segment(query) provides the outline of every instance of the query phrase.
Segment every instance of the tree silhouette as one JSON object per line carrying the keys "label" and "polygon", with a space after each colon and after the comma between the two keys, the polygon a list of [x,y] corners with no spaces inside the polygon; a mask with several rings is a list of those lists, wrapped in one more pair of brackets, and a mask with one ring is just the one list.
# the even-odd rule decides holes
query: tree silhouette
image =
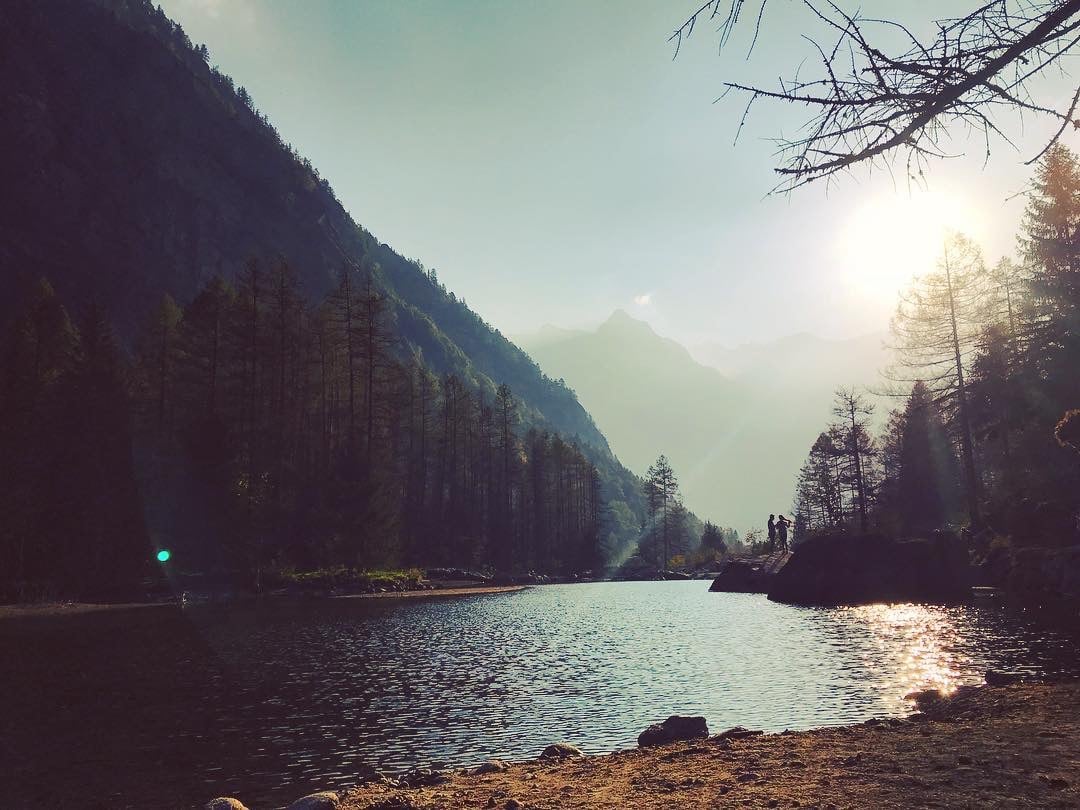
{"label": "tree silhouette", "polygon": [[[749,94],[747,110],[760,99],[805,105],[813,112],[798,137],[780,139],[780,189],[792,189],[862,164],[886,163],[898,152],[904,155],[906,176],[917,180],[929,158],[947,157],[944,142],[951,127],[961,124],[982,134],[989,157],[993,135],[1009,141],[999,122],[1002,111],[1047,117],[1058,125],[1047,145],[1027,162],[1038,160],[1057,141],[1068,125],[1080,128],[1076,115],[1080,89],[1056,108],[1036,102],[1030,90],[1033,80],[1059,64],[1073,49],[1080,24],[1080,0],[1040,0],[1036,2],[990,0],[959,16],[935,21],[933,35],[921,38],[898,20],[878,19],[856,10],[847,12],[834,3],[805,2],[808,12],[827,31],[828,41],[809,40],[819,71],[805,78],[802,71],[773,90],[728,81],[724,88]],[[766,0],[748,5],[746,0],[708,0],[677,28],[671,37],[677,51],[699,24],[718,19],[720,47],[726,47],[741,20],[755,19],[751,50],[765,27]],[[892,38],[902,43],[895,49],[888,47]]]}

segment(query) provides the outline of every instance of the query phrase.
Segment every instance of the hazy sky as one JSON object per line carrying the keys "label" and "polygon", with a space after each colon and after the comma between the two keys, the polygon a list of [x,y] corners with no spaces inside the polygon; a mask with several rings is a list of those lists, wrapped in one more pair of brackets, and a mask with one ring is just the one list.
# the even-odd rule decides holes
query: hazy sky
{"label": "hazy sky", "polygon": [[[1003,119],[1021,151],[997,143],[989,168],[982,168],[982,142],[959,137],[954,147],[974,154],[932,167],[929,194],[909,194],[906,183],[866,172],[787,197],[766,197],[774,182],[771,139],[802,123],[802,109],[760,105],[736,145],[732,144],[745,100],[733,96],[714,104],[724,79],[773,83],[813,54],[799,34],[811,24],[803,7],[790,0],[770,0],[764,24],[765,36],[745,62],[750,25],[718,56],[715,25],[700,25],[675,61],[667,36],[700,1],[686,2],[359,2],[220,0],[161,0],[167,12],[211,52],[211,61],[245,87],[283,135],[319,168],[357,221],[402,253],[422,261],[487,320],[511,335],[549,324],[594,325],[619,306],[650,321],[660,332],[690,344],[713,339],[730,345],[805,331],[838,338],[885,328],[899,280],[931,262],[942,223],[965,229],[983,245],[989,260],[1011,251],[1023,201],[1006,199],[1025,186],[1031,171],[1021,161],[1038,151],[1047,123]],[[862,11],[925,21],[969,2],[862,2]],[[1060,77],[1042,85],[1048,99],[1070,95],[1074,83]]]}

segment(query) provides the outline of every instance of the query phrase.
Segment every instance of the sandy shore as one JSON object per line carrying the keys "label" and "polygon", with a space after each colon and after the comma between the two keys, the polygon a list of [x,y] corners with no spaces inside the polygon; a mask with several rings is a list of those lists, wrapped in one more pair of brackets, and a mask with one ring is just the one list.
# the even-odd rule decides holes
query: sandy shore
{"label": "sandy shore", "polygon": [[1080,681],[1054,685],[1021,685],[972,689],[908,719],[879,720],[855,726],[723,740],[719,736],[650,749],[625,751],[605,756],[515,764],[501,772],[482,774],[454,772],[444,784],[408,790],[389,783],[372,783],[341,794],[343,809],[406,808],[646,808],[767,807],[840,808],[983,807],[1080,807]]}

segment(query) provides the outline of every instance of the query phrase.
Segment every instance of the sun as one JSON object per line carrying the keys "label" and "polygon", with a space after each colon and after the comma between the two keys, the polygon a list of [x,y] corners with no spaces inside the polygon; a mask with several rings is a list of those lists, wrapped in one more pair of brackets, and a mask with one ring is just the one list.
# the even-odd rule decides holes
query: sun
{"label": "sun", "polygon": [[913,191],[877,196],[860,202],[840,230],[836,246],[841,270],[841,280],[857,297],[878,305],[893,305],[898,292],[914,277],[933,270],[945,239],[950,232],[962,232],[977,239],[983,229],[978,205],[962,195],[941,191]]}

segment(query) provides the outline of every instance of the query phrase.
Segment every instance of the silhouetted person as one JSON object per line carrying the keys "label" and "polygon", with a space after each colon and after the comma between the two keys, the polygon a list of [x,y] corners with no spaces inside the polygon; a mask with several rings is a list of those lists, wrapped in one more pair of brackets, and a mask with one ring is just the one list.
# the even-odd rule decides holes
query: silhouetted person
{"label": "silhouetted person", "polygon": [[769,550],[771,551],[775,550],[777,537],[777,532],[774,515],[770,514],[767,523],[768,540]]}
{"label": "silhouetted person", "polygon": [[776,529],[779,540],[780,548],[786,551],[788,547],[788,527],[792,524],[781,514],[776,524]]}

